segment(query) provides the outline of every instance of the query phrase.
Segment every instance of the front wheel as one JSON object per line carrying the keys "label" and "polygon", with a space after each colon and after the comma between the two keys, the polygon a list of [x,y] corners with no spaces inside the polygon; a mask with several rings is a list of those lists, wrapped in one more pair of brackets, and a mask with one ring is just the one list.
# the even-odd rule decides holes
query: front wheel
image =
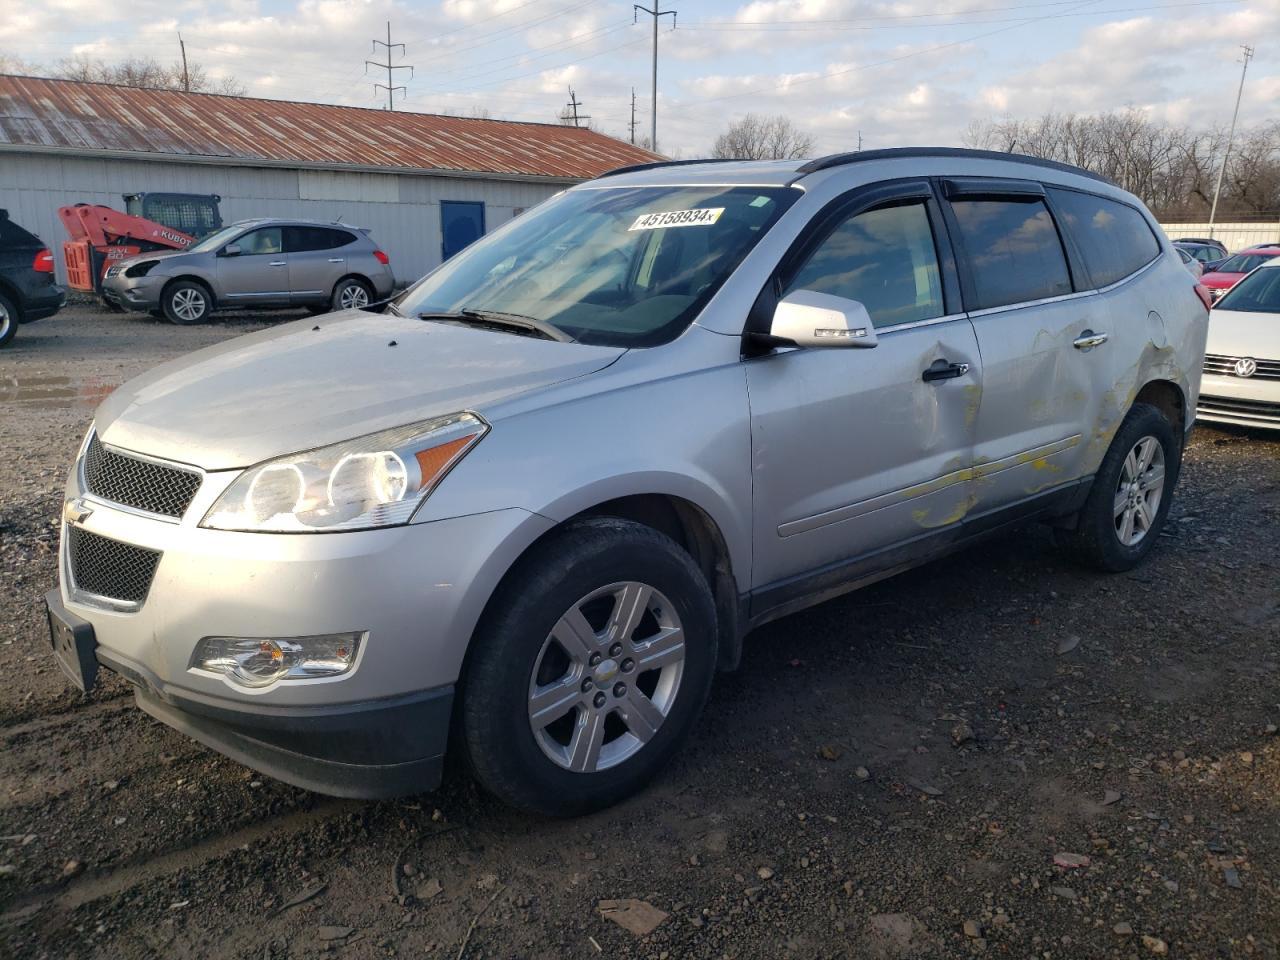
{"label": "front wheel", "polygon": [[208,319],[212,311],[212,299],[207,289],[198,283],[187,281],[179,281],[166,288],[162,296],[162,309],[166,318],[177,325],[189,325],[203,323]]}
{"label": "front wheel", "polygon": [[1154,547],[1167,516],[1180,467],[1182,449],[1181,438],[1160,410],[1148,404],[1135,404],[1119,428],[1099,468],[1075,529],[1058,537],[1081,561],[1109,573],[1129,570],[1141,563]]}
{"label": "front wheel", "polygon": [[461,688],[461,742],[479,782],[498,798],[526,811],[555,816],[579,815],[616,803],[649,782],[683,742],[707,698],[716,660],[716,616],[705,578],[688,554],[669,538],[641,524],[609,518],[578,520],[531,551],[503,581],[478,629]]}

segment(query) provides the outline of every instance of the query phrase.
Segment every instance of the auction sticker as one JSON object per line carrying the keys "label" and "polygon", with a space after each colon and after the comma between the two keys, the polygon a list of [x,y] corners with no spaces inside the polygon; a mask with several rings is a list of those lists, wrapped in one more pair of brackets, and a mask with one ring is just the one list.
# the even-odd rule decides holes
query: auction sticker
{"label": "auction sticker", "polygon": [[672,227],[699,226],[709,226],[715,224],[723,212],[725,208],[700,208],[644,214],[638,216],[627,232]]}

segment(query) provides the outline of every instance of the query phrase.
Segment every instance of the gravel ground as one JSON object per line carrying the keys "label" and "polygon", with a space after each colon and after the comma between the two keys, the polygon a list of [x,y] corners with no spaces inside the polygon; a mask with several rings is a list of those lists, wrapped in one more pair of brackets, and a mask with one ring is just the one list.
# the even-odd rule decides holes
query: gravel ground
{"label": "gravel ground", "polygon": [[1280,581],[1280,437],[1203,428],[1195,432],[1167,530],[1150,563],[1129,575],[1101,576],[1071,566],[1034,527],[768,626],[749,637],[742,670],[720,678],[694,739],[650,790],[615,809],[574,822],[549,822],[517,815],[484,798],[459,770],[435,794],[378,804],[328,800],[259,776],[141,715],[118,679],[83,697],[69,691],[50,660],[39,597],[55,583],[56,521],[63,479],[95,404],[117,384],[159,361],[287,317],[232,317],[202,328],[178,328],[140,316],[105,315],[80,306],[25,329],[0,357],[0,605],[0,955],[27,958],[569,958],[996,957],[1277,957],[1280,953]]}

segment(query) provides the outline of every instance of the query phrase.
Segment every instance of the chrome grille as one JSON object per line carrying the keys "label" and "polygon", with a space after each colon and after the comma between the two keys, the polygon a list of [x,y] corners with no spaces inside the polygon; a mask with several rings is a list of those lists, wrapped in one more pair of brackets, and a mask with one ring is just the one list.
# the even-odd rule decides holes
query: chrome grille
{"label": "chrome grille", "polygon": [[83,468],[86,487],[90,493],[109,501],[153,513],[178,518],[183,515],[201,484],[201,475],[196,472],[137,458],[106,448],[94,434],[84,455]]}
{"label": "chrome grille", "polygon": [[[1204,366],[1204,373],[1225,376],[1238,376],[1235,372],[1235,366],[1240,357],[1211,354],[1206,354]],[[1254,358],[1257,365],[1257,370],[1249,379],[1280,380],[1280,360],[1274,360]]]}
{"label": "chrome grille", "polygon": [[68,559],[72,581],[76,589],[89,594],[134,605],[140,605],[146,598],[157,566],[161,556],[160,552],[116,541],[69,525],[66,529]]}

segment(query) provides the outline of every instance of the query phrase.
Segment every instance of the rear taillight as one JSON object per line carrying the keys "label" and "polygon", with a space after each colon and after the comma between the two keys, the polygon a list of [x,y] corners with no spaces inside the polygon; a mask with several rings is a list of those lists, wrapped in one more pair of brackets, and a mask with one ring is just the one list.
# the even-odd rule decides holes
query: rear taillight
{"label": "rear taillight", "polygon": [[1195,286],[1195,291],[1202,304],[1207,311],[1211,309],[1213,301],[1209,289],[1203,284],[1197,283]]}
{"label": "rear taillight", "polygon": [[389,259],[388,255],[379,249],[375,249],[373,255],[382,265],[389,265]]}
{"label": "rear taillight", "polygon": [[33,269],[39,272],[50,273],[54,273],[54,259],[50,249],[42,249],[36,255],[33,262]]}

